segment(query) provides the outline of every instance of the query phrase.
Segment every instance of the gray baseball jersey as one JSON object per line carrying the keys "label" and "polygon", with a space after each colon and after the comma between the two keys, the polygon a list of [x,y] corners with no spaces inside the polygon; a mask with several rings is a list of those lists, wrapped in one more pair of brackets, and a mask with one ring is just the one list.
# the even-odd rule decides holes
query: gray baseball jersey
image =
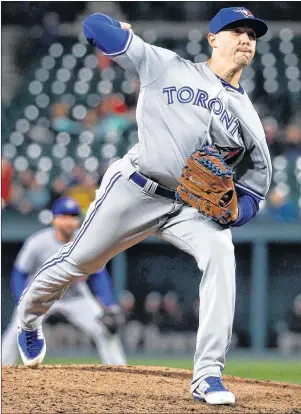
{"label": "gray baseball jersey", "polygon": [[184,164],[191,153],[205,145],[214,144],[222,151],[227,161],[235,170],[237,185],[255,193],[260,198],[264,198],[269,188],[271,177],[271,163],[264,132],[261,122],[246,92],[239,92],[230,86],[225,87],[206,63],[193,63],[182,58],[172,51],[147,44],[139,37],[131,33],[126,52],[120,56],[108,55],[130,73],[139,76],[141,87],[137,108],[137,117],[139,142],[129,153],[131,160],[140,171],[149,177],[170,188],[176,188]]}

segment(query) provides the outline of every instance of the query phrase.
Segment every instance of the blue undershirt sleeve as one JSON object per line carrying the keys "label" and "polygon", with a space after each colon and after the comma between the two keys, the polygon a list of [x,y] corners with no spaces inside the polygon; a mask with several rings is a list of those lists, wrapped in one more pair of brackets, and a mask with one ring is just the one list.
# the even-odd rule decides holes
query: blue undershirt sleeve
{"label": "blue undershirt sleeve", "polygon": [[25,287],[27,282],[28,276],[29,275],[25,272],[20,270],[15,266],[14,266],[12,271],[11,278],[11,286],[15,302],[16,306],[17,305]]}
{"label": "blue undershirt sleeve", "polygon": [[240,188],[236,188],[238,200],[238,217],[236,221],[230,224],[233,227],[239,227],[245,224],[251,220],[257,213],[259,209],[259,205],[260,199],[253,195],[245,191]]}
{"label": "blue undershirt sleeve", "polygon": [[124,52],[124,50],[130,35],[130,31],[121,29],[119,22],[112,18],[101,13],[96,13],[87,17],[83,22],[83,28],[84,34],[88,42],[99,49],[103,52],[107,54],[114,54],[120,52]]}
{"label": "blue undershirt sleeve", "polygon": [[108,271],[105,266],[99,271],[89,276],[89,282],[92,289],[99,301],[106,307],[116,304],[116,300],[114,294],[112,280]]}

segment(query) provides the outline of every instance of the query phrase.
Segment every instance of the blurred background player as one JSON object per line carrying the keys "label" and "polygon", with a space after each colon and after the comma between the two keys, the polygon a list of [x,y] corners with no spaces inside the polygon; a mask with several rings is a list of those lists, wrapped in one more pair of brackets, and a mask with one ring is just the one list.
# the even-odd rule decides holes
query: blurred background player
{"label": "blurred background player", "polygon": [[[119,307],[115,301],[111,278],[105,267],[90,276],[89,283],[96,297],[94,297],[84,279],[72,285],[65,293],[63,298],[47,313],[46,317],[58,313],[65,317],[69,322],[88,336],[93,340],[103,363],[113,365],[126,365],[126,360],[121,342],[118,335],[118,327],[123,324],[124,318]],[[53,220],[52,227],[41,230],[28,238],[18,255],[12,271],[11,282],[15,303],[17,305],[23,291],[37,270],[43,263],[47,259],[65,244],[72,240],[80,223],[81,212],[79,204],[73,199],[69,197],[61,197],[55,201],[52,207]],[[2,350],[2,365],[9,365],[17,363],[19,355],[15,331],[18,323],[16,310],[14,311],[11,322],[3,335]]]}

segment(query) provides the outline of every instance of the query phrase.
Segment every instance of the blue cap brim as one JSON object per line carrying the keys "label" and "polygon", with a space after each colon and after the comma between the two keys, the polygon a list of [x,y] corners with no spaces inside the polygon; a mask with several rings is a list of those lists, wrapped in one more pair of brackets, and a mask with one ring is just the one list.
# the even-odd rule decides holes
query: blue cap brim
{"label": "blue cap brim", "polygon": [[262,20],[257,18],[254,18],[250,19],[244,18],[242,19],[234,20],[223,27],[220,31],[224,30],[227,26],[237,27],[238,26],[247,26],[251,28],[255,31],[257,39],[263,36],[267,33],[268,29],[268,27],[266,23]]}

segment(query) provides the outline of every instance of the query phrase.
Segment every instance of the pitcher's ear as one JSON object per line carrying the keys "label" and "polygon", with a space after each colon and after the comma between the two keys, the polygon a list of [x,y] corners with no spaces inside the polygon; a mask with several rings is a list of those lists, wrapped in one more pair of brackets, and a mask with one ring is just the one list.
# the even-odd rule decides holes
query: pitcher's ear
{"label": "pitcher's ear", "polygon": [[216,43],[217,35],[212,33],[208,33],[207,38],[209,45],[213,48],[217,47]]}

